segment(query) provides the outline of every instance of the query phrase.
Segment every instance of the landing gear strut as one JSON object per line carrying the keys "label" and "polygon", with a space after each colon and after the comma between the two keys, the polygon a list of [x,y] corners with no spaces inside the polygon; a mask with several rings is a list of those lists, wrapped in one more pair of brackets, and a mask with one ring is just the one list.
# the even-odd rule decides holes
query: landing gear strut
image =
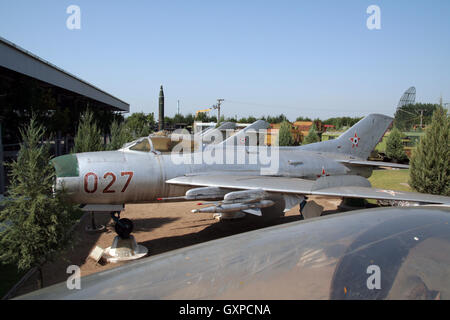
{"label": "landing gear strut", "polygon": [[93,211],[90,211],[90,215],[91,221],[90,225],[86,226],[85,230],[89,233],[97,233],[104,232],[106,229],[105,225],[96,225],[95,219],[94,215],[95,215]]}
{"label": "landing gear strut", "polygon": [[126,218],[124,218],[120,219],[120,212],[121,211],[111,212],[111,216],[115,223],[114,227],[116,232],[119,236],[119,237],[123,239],[127,239],[131,236],[130,235],[133,230],[133,224],[131,220]]}
{"label": "landing gear strut", "polygon": [[309,199],[305,196],[304,195],[304,199],[305,200],[301,201],[299,211],[300,216],[300,220],[304,220],[303,211],[303,210],[307,203],[307,199]]}
{"label": "landing gear strut", "polygon": [[120,218],[120,212],[124,210],[124,205],[87,204],[82,207],[83,211],[110,213],[112,218],[115,223],[114,227],[117,234],[115,237],[111,246],[105,249],[96,246],[89,256],[93,258],[96,262],[103,257],[108,262],[116,263],[114,262],[133,260],[143,257],[148,254],[148,249],[142,245],[138,244],[131,233],[133,230],[133,224],[130,219]]}
{"label": "landing gear strut", "polygon": [[146,247],[137,243],[134,237],[131,233],[133,230],[133,223],[130,219],[124,218],[120,218],[120,211],[111,211],[111,217],[115,223],[114,227],[117,234],[117,236],[115,237],[111,246],[105,249],[105,254],[108,256],[107,261],[113,263],[121,261],[125,261],[138,259],[147,255],[148,251]]}

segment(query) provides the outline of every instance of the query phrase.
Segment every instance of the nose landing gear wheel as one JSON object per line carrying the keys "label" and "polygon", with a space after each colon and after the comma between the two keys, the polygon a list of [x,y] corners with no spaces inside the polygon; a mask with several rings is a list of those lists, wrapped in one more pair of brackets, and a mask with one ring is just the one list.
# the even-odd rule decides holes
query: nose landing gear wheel
{"label": "nose landing gear wheel", "polygon": [[108,262],[115,263],[121,261],[126,261],[138,259],[147,255],[148,249],[142,245],[137,243],[134,237],[131,233],[133,230],[133,224],[131,220],[124,218],[120,219],[120,211],[115,212],[111,212],[111,217],[115,223],[114,228],[117,234],[115,237],[111,246],[105,249],[105,255]]}
{"label": "nose landing gear wheel", "polygon": [[131,220],[126,218],[121,218],[123,219],[118,220],[116,224],[115,225],[115,230],[118,235],[123,239],[125,239],[129,238],[130,235],[133,230],[133,224]]}

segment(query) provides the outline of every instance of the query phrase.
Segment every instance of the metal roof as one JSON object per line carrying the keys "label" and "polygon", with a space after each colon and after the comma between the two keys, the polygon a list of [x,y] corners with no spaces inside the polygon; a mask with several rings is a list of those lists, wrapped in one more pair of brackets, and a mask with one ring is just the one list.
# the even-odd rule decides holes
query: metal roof
{"label": "metal roof", "polygon": [[129,104],[123,101],[87,82],[64,70],[39,57],[28,51],[5,39],[0,36],[0,66],[28,76],[50,84],[76,93],[106,104],[119,110],[129,112]]}

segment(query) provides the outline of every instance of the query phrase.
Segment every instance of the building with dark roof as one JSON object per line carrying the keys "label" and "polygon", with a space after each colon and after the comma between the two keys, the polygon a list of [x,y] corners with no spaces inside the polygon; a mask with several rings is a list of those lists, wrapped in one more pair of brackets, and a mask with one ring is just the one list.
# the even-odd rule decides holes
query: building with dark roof
{"label": "building with dark roof", "polygon": [[38,120],[45,125],[49,134],[56,138],[54,142],[54,153],[57,155],[66,153],[70,151],[70,144],[76,131],[81,113],[88,108],[92,110],[103,133],[106,134],[109,130],[110,123],[121,113],[129,112],[130,108],[129,104],[109,93],[37,56],[30,52],[5,39],[0,36],[0,154],[0,190],[4,185],[4,174],[2,166],[4,158],[14,158],[18,149],[18,143],[20,139],[19,128],[28,124],[31,114],[38,114]]}

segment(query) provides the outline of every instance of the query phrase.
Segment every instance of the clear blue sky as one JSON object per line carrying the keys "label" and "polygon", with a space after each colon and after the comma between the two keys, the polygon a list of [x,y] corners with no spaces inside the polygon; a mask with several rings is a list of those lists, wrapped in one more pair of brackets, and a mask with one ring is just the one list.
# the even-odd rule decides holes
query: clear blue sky
{"label": "clear blue sky", "polygon": [[[450,0],[414,1],[409,0],[381,1],[348,0],[344,1],[251,1],[195,1],[98,1],[62,0],[46,1],[0,0],[0,35],[9,40],[129,103],[132,111],[157,112],[159,85],[164,84],[166,100],[166,115],[176,114],[176,101],[180,100],[183,114],[210,107],[218,98],[224,98],[223,113],[227,116],[255,116],[284,113],[293,121],[299,115],[324,118],[335,116],[361,116],[373,112],[392,114],[401,95],[409,86],[416,86],[418,102],[438,102],[441,93],[445,102],[450,102]],[[81,7],[81,30],[66,29],[67,8],[71,3]],[[377,4],[381,10],[381,30],[367,30],[367,6]]]}

